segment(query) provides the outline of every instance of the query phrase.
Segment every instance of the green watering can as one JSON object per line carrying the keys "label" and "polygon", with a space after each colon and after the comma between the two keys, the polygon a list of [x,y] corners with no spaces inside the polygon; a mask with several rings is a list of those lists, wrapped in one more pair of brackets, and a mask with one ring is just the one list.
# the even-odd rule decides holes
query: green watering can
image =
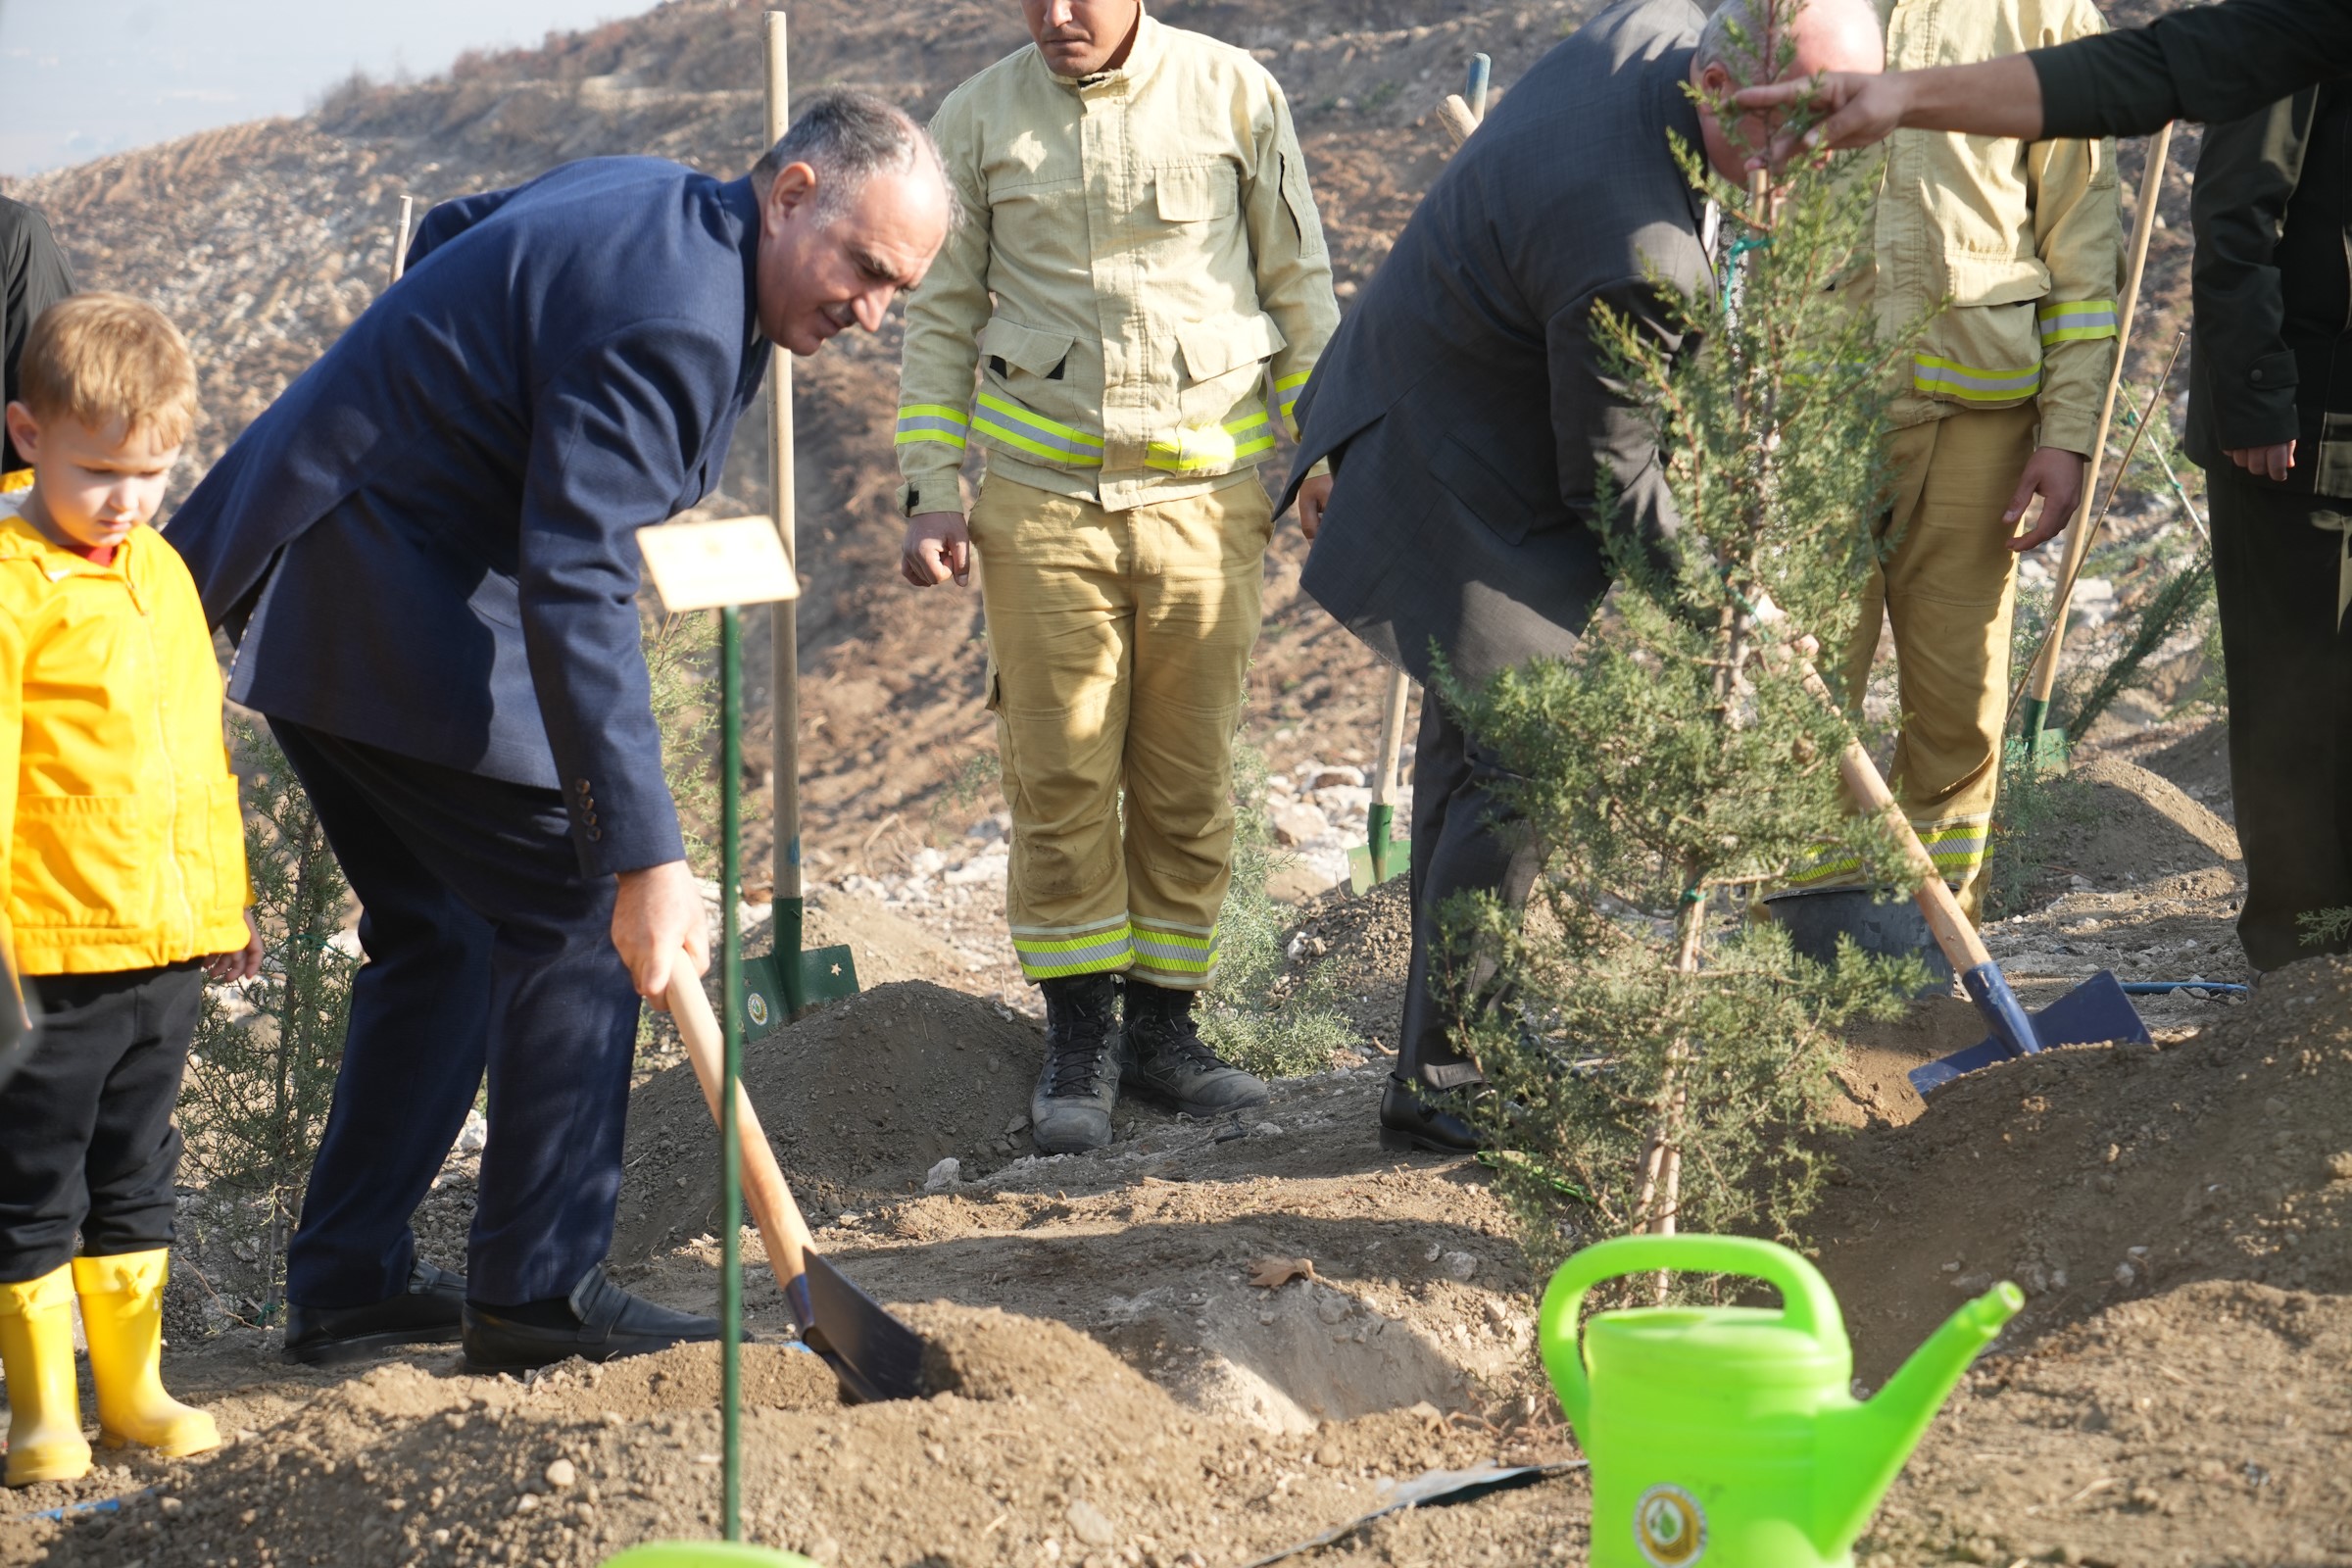
{"label": "green watering can", "polygon": [[817,1568],[816,1564],[797,1554],[729,1542],[699,1542],[695,1543],[653,1543],[632,1547],[606,1561],[604,1568]]}
{"label": "green watering can", "polygon": [[[1592,1568],[1686,1568],[1708,1561],[1729,1568],[1849,1568],[1853,1543],[1962,1373],[2025,1302],[2016,1285],[2004,1283],[1957,1311],[1874,1398],[1859,1403],[1850,1396],[1851,1353],[1837,1299],[1823,1277],[1797,1253],[1769,1242],[1706,1235],[1627,1237],[1598,1244],[1571,1257],[1552,1277],[1540,1311],[1541,1357],[1592,1466]],[[1606,1279],[1660,1270],[1731,1274],[1766,1281],[1783,1296],[1781,1309],[1662,1307],[1598,1313],[1579,1336],[1579,1309],[1587,1291]]]}

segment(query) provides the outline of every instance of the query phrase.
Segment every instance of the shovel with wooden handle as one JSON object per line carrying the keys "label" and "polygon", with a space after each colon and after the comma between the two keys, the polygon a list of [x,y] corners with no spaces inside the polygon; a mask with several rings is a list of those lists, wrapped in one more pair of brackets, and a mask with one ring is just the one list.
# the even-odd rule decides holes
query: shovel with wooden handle
{"label": "shovel with wooden handle", "polygon": [[1398,790],[1402,736],[1410,693],[1410,680],[1401,667],[1391,670],[1385,698],[1383,724],[1371,801],[1367,814],[1367,845],[1349,851],[1351,890],[1358,895],[1409,869],[1412,850],[1410,839],[1394,839],[1395,801]]}
{"label": "shovel with wooden handle", "polygon": [[[1859,740],[1849,738],[1839,757],[1840,777],[1857,808],[1886,824],[1901,850],[1907,874],[1917,879],[1916,901],[1936,942],[1991,1031],[1986,1041],[1911,1070],[1907,1078],[1922,1096],[1977,1068],[2065,1045],[2151,1041],[2146,1027],[2111,971],[2101,970],[2038,1013],[2029,1013],[2015,995]],[[1808,691],[1835,711],[1839,706],[1810,661],[1810,639],[1798,648],[1808,656],[1801,674]]]}
{"label": "shovel with wooden handle", "polygon": [[[769,1263],[801,1329],[804,1343],[831,1367],[851,1400],[860,1402],[922,1397],[922,1342],[914,1332],[821,1257],[742,1085],[735,1084],[744,1198],[764,1243]],[[670,1010],[714,1121],[720,1117],[723,1051],[720,1029],[699,980],[682,965],[665,994]]]}

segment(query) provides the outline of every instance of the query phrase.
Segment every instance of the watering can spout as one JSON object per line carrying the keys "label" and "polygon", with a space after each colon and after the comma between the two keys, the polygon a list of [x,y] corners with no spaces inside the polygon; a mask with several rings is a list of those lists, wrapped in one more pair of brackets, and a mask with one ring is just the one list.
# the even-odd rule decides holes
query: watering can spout
{"label": "watering can spout", "polygon": [[1829,1415],[1823,1439],[1819,1539],[1830,1550],[1854,1541],[1968,1366],[2024,1305],[2024,1296],[2014,1284],[2004,1282],[1955,1312],[1872,1399]]}

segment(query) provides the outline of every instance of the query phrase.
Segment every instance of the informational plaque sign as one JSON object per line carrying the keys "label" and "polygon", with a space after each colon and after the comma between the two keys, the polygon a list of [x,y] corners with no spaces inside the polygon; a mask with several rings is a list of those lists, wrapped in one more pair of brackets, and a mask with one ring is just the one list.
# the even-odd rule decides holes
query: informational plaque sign
{"label": "informational plaque sign", "polygon": [[636,535],[646,568],[668,613],[725,607],[767,603],[798,598],[799,587],[771,518],[755,515],[712,520],[674,522],[639,528]]}

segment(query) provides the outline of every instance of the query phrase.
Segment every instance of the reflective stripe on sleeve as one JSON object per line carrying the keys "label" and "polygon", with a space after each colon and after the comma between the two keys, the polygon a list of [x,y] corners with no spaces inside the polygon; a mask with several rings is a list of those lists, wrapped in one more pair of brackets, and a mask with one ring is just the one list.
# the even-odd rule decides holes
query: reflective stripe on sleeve
{"label": "reflective stripe on sleeve", "polygon": [[2036,311],[2040,337],[2045,346],[2058,342],[2095,340],[2114,337],[2118,334],[2119,320],[2115,303],[2109,300],[2045,303]]}
{"label": "reflective stripe on sleeve", "polygon": [[1103,461],[1104,438],[1039,416],[1015,402],[989,391],[981,391],[976,398],[972,426],[974,433],[995,439],[1017,451],[1055,462],[1084,466],[1101,466]]}
{"label": "reflective stripe on sleeve", "polygon": [[1300,391],[1311,376],[1311,370],[1279,378],[1274,385],[1280,415],[1296,437],[1297,427],[1294,412]]}
{"label": "reflective stripe on sleeve", "polygon": [[1127,970],[1135,956],[1134,933],[1127,920],[1080,931],[1015,928],[1010,935],[1024,977],[1032,982],[1101,972]]}
{"label": "reflective stripe on sleeve", "polygon": [[966,433],[970,420],[962,412],[947,406],[916,404],[903,406],[900,410],[895,440],[897,446],[931,441],[960,449],[967,447]]}
{"label": "reflective stripe on sleeve", "polygon": [[1268,415],[1263,408],[1218,426],[1190,427],[1178,430],[1172,437],[1154,438],[1149,443],[1145,464],[1150,467],[1180,473],[1233,467],[1245,460],[1273,451],[1276,443]]}
{"label": "reflective stripe on sleeve", "polygon": [[2037,393],[2041,379],[2040,365],[2017,369],[1990,369],[1966,366],[1935,356],[1920,355],[1915,358],[1914,389],[1920,393],[1977,403],[2008,403],[2021,401]]}

